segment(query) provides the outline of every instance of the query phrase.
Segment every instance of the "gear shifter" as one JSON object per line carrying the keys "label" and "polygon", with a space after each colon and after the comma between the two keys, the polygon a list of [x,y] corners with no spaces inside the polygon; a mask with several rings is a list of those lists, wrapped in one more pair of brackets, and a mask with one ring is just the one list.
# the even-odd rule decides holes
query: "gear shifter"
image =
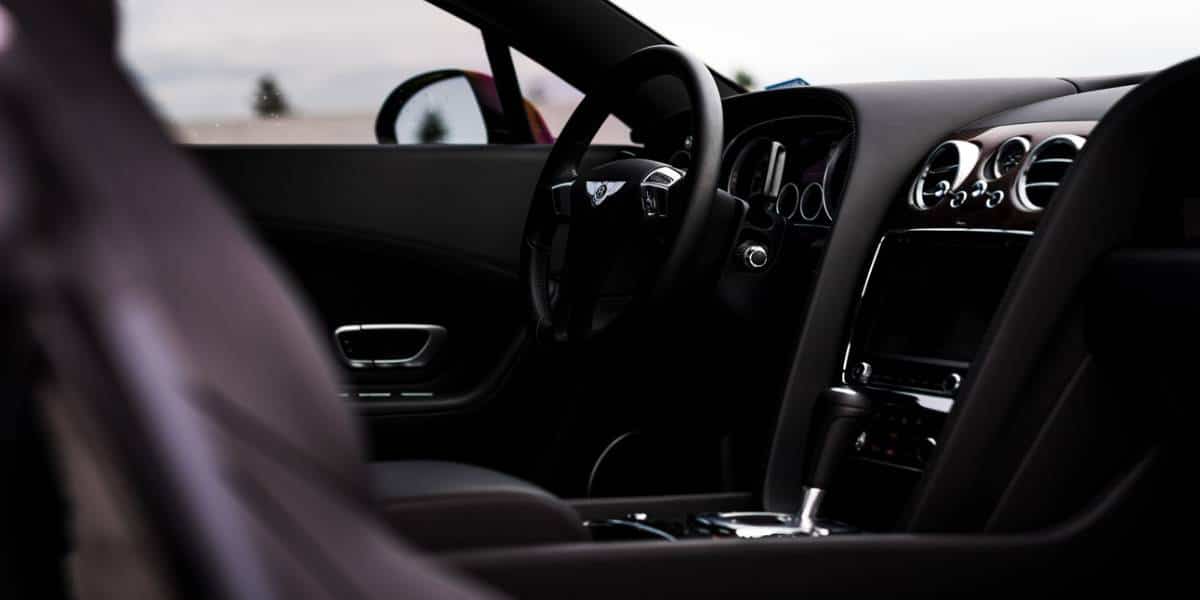
{"label": "gear shifter", "polygon": [[825,390],[818,399],[819,425],[813,432],[813,449],[804,478],[805,487],[801,507],[796,513],[750,512],[701,514],[692,518],[691,525],[696,532],[723,537],[756,538],[785,536],[825,536],[830,534],[830,527],[821,526],[818,514],[825,493],[833,481],[837,468],[862,428],[864,419],[870,412],[870,401],[868,397],[848,387],[838,387]]}
{"label": "gear shifter", "polygon": [[818,526],[818,512],[826,491],[832,483],[837,467],[862,428],[862,421],[870,411],[870,399],[863,394],[847,387],[839,387],[826,390],[820,397],[819,405],[824,407],[822,419],[814,437],[816,444],[810,460],[801,506],[792,519],[798,533],[803,535],[822,536],[829,534],[828,528]]}

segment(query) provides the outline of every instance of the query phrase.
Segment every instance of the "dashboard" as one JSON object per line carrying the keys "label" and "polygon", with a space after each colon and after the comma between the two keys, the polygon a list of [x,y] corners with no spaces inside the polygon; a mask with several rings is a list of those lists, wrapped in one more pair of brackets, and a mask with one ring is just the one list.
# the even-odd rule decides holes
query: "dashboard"
{"label": "dashboard", "polygon": [[[804,445],[819,394],[830,388],[848,388],[873,398],[871,422],[856,439],[829,510],[833,517],[871,529],[895,528],[953,427],[951,420],[991,323],[1035,231],[1103,113],[1128,89],[1110,88],[1085,93],[1063,80],[928,82],[764,91],[726,100],[726,142],[722,175],[725,189],[749,205],[736,252],[760,244],[770,257],[763,266],[746,265],[735,253],[720,291],[749,321],[759,317],[786,331],[795,349],[786,373],[778,374],[786,391],[768,473],[768,507],[775,492],[795,503],[795,478],[784,475],[803,469]],[[677,120],[646,145],[663,157],[680,151],[688,137]]]}
{"label": "dashboard", "polygon": [[[840,373],[832,382],[872,397],[875,421],[863,431],[852,452],[847,478],[861,491],[886,487],[897,499],[910,496],[947,435],[948,420],[1028,244],[1096,123],[1071,120],[962,128],[934,146],[920,162],[909,182],[894,194],[878,232],[845,336]],[[879,506],[843,505],[843,518],[886,529],[897,519],[901,502],[884,511]]]}

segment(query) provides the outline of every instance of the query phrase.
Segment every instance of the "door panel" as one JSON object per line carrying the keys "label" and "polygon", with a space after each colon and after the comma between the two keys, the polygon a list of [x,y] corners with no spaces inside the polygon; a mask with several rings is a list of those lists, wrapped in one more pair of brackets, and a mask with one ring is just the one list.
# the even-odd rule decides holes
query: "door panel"
{"label": "door panel", "polygon": [[[425,324],[445,328],[445,344],[426,366],[358,369],[341,360],[347,400],[354,401],[368,421],[376,457],[414,456],[455,459],[500,466],[515,472],[527,471],[519,458],[497,456],[497,439],[479,433],[482,420],[513,419],[529,410],[531,390],[512,392],[516,371],[527,351],[525,302],[517,278],[522,230],[531,195],[550,147],[545,146],[215,147],[193,147],[308,298],[336,356],[341,356],[333,337],[336,327],[364,324]],[[587,162],[611,160],[622,148],[595,147]],[[533,430],[537,418],[525,420]]]}

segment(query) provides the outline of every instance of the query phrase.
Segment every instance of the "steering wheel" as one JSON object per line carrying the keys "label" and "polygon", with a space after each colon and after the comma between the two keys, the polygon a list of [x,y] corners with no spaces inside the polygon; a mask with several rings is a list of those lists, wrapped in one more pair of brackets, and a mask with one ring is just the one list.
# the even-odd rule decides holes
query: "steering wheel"
{"label": "steering wheel", "polygon": [[[646,301],[661,300],[696,273],[705,253],[698,251],[728,211],[712,210],[719,202],[733,197],[717,195],[723,138],[723,112],[720,94],[709,70],[700,60],[674,46],[658,45],[641,49],[615,66],[578,105],[549,154],[530,207],[524,231],[521,267],[539,337],[572,342],[585,341],[611,326]],[[633,94],[639,84],[660,76],[671,76],[682,82],[691,105],[692,161],[686,172],[665,163],[639,158],[621,158],[580,172],[584,155],[616,99]],[[624,243],[647,236],[660,240],[663,257],[655,275],[632,294],[631,301],[612,319],[597,318],[597,304],[616,265]],[[555,233],[561,225],[568,225],[564,278],[556,302],[552,301],[550,268]]]}

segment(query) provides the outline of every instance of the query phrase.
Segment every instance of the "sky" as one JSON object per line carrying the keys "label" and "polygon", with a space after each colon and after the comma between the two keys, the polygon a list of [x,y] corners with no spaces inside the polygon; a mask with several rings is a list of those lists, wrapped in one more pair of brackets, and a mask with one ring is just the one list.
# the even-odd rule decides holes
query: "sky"
{"label": "sky", "polygon": [[[966,77],[1095,75],[1159,69],[1200,53],[1200,0],[1139,0],[1120,3],[1096,0],[911,0],[890,2],[853,0],[738,0],[731,2],[668,0],[619,0],[615,3],[728,76],[744,68],[760,85],[799,76],[815,84],[861,81]],[[151,98],[170,119],[183,120],[212,117],[249,117],[255,80],[266,72],[274,75],[294,107],[306,114],[344,114],[372,112],[395,85],[417,73],[447,67],[487,70],[479,32],[421,0],[122,0],[122,55]],[[534,90],[548,102],[579,95],[526,58],[518,61],[525,91]]]}
{"label": "sky", "polygon": [[1200,0],[911,0],[738,0],[731,2],[672,0],[615,0],[616,4],[677,44],[693,50],[717,70],[728,75],[744,67],[760,82],[775,82],[799,76],[814,84],[899,80],[1023,76],[1072,76],[1114,74],[1159,69],[1200,54]]}

